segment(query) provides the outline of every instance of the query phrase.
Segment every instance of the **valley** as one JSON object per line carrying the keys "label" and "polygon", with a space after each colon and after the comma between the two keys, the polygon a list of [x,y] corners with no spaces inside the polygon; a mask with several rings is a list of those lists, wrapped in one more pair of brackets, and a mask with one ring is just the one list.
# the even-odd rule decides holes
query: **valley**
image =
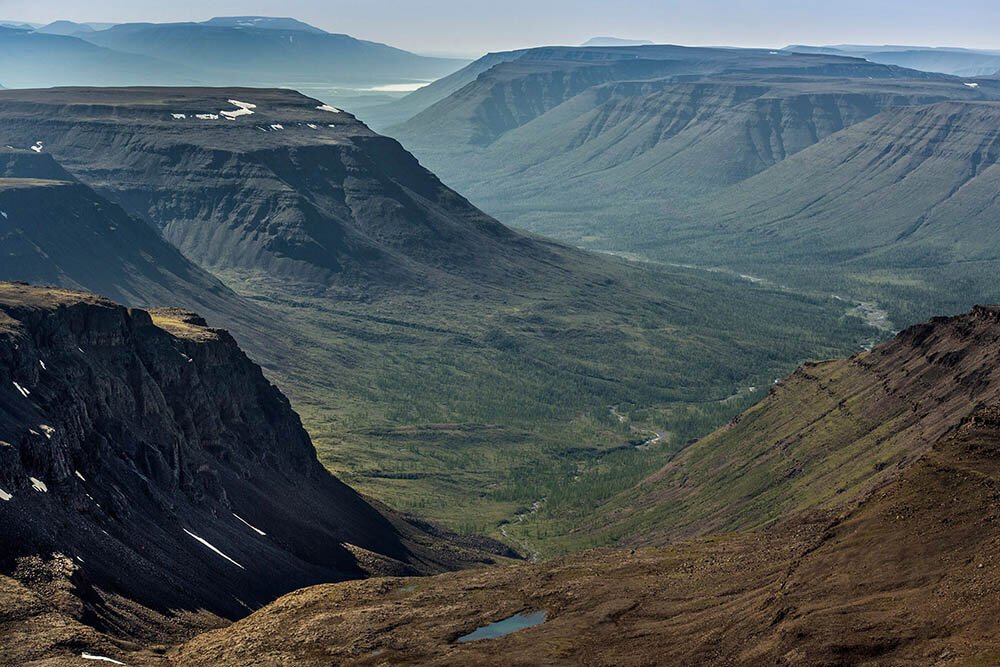
{"label": "valley", "polygon": [[[299,17],[248,16],[226,0],[212,10],[241,14],[193,20],[167,5],[148,12],[141,0],[124,16],[67,14],[41,23],[2,19],[0,27],[0,247],[0,665],[173,667],[270,665],[618,665],[972,667],[999,664],[1000,326],[996,214],[1000,179],[1000,56],[963,27],[972,48],[911,46],[921,2],[872,29],[897,45],[866,46],[856,25],[879,8],[856,7],[842,37],[830,34],[844,7],[758,12],[725,0],[708,33],[691,21],[707,8],[572,7],[462,7],[301,4]],[[754,29],[725,27],[749,15],[774,19]],[[805,15],[811,26],[769,46]],[[749,46],[678,46],[699,39]]]}
{"label": "valley", "polygon": [[[765,386],[808,358],[837,356],[857,349],[874,331],[830,298],[789,292],[726,275],[676,267],[655,267],[592,254],[505,228],[438,181],[392,140],[377,135],[352,116],[289,90],[145,89],[6,91],[0,97],[0,143],[23,147],[44,138],[44,157],[123,211],[121,225],[150,226],[229,287],[225,308],[198,295],[176,301],[231,329],[295,404],[325,464],[350,485],[399,509],[430,518],[453,529],[501,537],[501,525],[543,496],[551,508],[593,507],[660,467],[687,441],[710,432],[757,399],[749,392],[732,402],[719,402],[751,386]],[[609,405],[626,406],[635,427],[672,433],[646,450],[635,450],[633,432],[607,413]],[[507,529],[542,553],[565,537],[534,520]],[[40,278],[106,292],[108,284],[84,279],[85,273],[64,266],[60,273]],[[159,305],[161,292],[122,293],[129,305]],[[197,118],[214,110],[245,109],[228,118]],[[23,159],[9,173],[32,173]],[[11,267],[5,278],[26,278]]]}

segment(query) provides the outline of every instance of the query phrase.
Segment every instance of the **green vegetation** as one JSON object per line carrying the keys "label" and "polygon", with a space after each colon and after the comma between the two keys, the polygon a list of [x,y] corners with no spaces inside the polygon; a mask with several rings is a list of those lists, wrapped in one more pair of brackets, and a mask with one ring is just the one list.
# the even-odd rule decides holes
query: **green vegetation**
{"label": "green vegetation", "polygon": [[[847,315],[848,305],[760,286],[726,275],[678,269],[662,270],[621,260],[582,255],[575,279],[540,286],[532,293],[498,297],[496,292],[453,289],[357,302],[287,296],[229,276],[227,282],[275,310],[293,331],[299,357],[291,366],[268,370],[299,410],[325,464],[350,485],[401,510],[417,513],[459,530],[502,536],[501,527],[544,497],[547,513],[572,509],[577,518],[661,466],[688,440],[708,433],[765,394],[767,386],[806,359],[844,355],[873,334],[861,320]],[[556,539],[573,531],[572,520],[554,516],[551,522],[531,521],[530,545],[550,553],[577,544]],[[641,450],[634,447],[652,436],[643,430],[667,432],[666,440]],[[628,419],[623,424],[610,412],[613,405]]]}

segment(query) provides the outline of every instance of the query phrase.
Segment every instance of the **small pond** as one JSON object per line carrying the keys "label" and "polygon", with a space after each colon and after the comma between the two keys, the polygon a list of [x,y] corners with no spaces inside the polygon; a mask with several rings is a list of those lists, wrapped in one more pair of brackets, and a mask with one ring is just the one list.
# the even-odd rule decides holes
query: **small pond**
{"label": "small pond", "polygon": [[502,637],[518,630],[538,625],[545,621],[547,612],[540,611],[527,614],[518,613],[506,619],[483,626],[468,634],[459,638],[457,642],[464,642],[485,639],[492,639]]}

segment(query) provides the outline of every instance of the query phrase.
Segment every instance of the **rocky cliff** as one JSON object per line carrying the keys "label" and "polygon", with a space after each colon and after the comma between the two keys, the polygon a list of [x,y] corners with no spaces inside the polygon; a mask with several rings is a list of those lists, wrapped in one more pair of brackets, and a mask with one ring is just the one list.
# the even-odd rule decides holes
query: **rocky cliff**
{"label": "rocky cliff", "polygon": [[58,609],[94,629],[120,636],[147,636],[244,615],[281,594],[310,583],[366,577],[374,573],[420,574],[482,560],[481,554],[422,531],[389,510],[372,505],[321,467],[306,432],[285,398],[222,330],[208,328],[200,318],[185,311],[127,309],[99,297],[63,290],[3,282],[0,287],[0,526],[3,536],[0,572],[39,594],[49,585],[62,586],[69,601]]}

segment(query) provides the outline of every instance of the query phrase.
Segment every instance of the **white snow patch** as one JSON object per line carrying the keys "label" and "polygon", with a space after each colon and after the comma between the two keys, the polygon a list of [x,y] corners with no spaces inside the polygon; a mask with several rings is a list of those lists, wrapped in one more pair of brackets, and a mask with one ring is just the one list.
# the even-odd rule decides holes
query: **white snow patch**
{"label": "white snow patch", "polygon": [[337,127],[336,126],[335,124],[329,124],[328,127],[333,128]]}
{"label": "white snow patch", "polygon": [[81,658],[89,660],[101,661],[108,662],[113,664],[122,665],[126,664],[108,657],[90,654],[85,652],[81,653]]}
{"label": "white snow patch", "polygon": [[85,354],[81,347],[77,347],[78,351],[82,354]]}
{"label": "white snow patch", "polygon": [[82,563],[86,562],[79,556],[75,556],[75,559],[81,563]]}
{"label": "white snow patch", "polygon": [[217,114],[205,113],[207,114],[196,114],[196,118],[204,120],[215,120],[219,119],[219,115]]}
{"label": "white snow patch", "polygon": [[186,114],[180,113],[173,113],[171,114],[173,118],[178,120],[181,119],[186,119]]}
{"label": "white snow patch", "polygon": [[964,85],[970,88],[974,89],[979,87],[979,83],[970,82],[972,83],[964,83]]}
{"label": "white snow patch", "polygon": [[282,125],[278,124],[271,124],[270,127],[273,130],[282,130],[284,129]]}
{"label": "white snow patch", "polygon": [[185,533],[198,541],[216,553],[240,568],[244,569],[246,568],[228,556],[204,539],[191,532],[186,529],[183,529]]}
{"label": "white snow patch", "polygon": [[53,427],[46,425],[40,423],[39,427],[47,438],[50,440],[56,431]]}
{"label": "white snow patch", "polygon": [[32,487],[35,491],[46,493],[48,490],[46,484],[34,477],[29,478],[32,483]]}
{"label": "white snow patch", "polygon": [[83,475],[78,471],[74,471],[76,476],[82,481],[86,481]]}
{"label": "white snow patch", "polygon": [[[308,127],[315,130],[318,129],[317,125],[313,124],[309,123],[311,124],[307,124]],[[6,217],[6,214],[3,215]]]}
{"label": "white snow patch", "polygon": [[779,55],[779,52],[775,51],[771,51],[770,50],[769,55]]}
{"label": "white snow patch", "polygon": [[252,525],[241,517],[233,513],[233,516],[241,522],[262,536],[266,536],[266,533]]}
{"label": "white snow patch", "polygon": [[8,493],[2,489],[0,489],[0,500],[6,501],[10,501],[13,497],[13,495],[9,493]]}
{"label": "white snow patch", "polygon": [[41,141],[37,141],[34,145],[30,147],[31,150],[37,153],[41,153],[43,148],[43,142]]}
{"label": "white snow patch", "polygon": [[39,360],[40,368],[41,366],[42,370],[47,370],[47,368],[44,362],[45,361]]}
{"label": "white snow patch", "polygon": [[249,103],[231,99],[227,101],[238,109],[234,110],[223,110],[218,113],[230,119],[234,119],[239,116],[250,115],[254,113],[251,109],[256,109],[256,105]]}
{"label": "white snow patch", "polygon": [[317,110],[326,111],[334,113],[342,113],[339,109],[327,104],[326,104],[315,107]]}
{"label": "white snow patch", "polygon": [[8,219],[8,214],[4,211],[0,211],[0,217],[1,215],[4,219]]}
{"label": "white snow patch", "polygon": [[22,396],[26,398],[30,395],[30,391],[15,381],[12,383]]}

